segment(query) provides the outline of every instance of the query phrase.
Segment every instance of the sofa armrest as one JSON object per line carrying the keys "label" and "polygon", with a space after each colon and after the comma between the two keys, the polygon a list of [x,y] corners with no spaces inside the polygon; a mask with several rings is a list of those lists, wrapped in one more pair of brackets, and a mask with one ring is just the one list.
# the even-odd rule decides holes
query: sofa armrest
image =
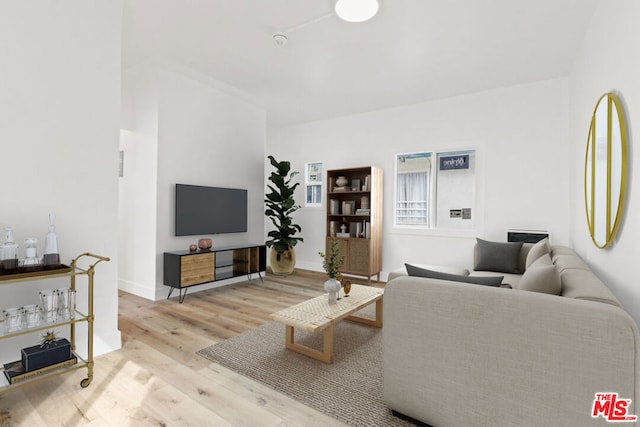
{"label": "sofa armrest", "polygon": [[384,392],[386,403],[394,410],[433,425],[498,426],[551,425],[576,426],[603,425],[604,420],[591,418],[592,405],[596,392],[618,392],[621,398],[633,399],[629,414],[635,414],[638,397],[638,329],[630,316],[620,308],[612,305],[516,290],[473,285],[439,280],[405,277],[387,283],[383,300],[385,317],[383,330]]}

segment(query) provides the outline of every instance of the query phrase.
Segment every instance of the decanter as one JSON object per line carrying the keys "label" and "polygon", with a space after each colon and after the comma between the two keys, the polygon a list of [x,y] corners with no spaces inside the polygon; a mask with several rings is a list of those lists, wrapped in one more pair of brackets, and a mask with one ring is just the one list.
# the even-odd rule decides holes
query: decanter
{"label": "decanter", "polygon": [[19,265],[18,262],[18,244],[14,241],[13,232],[13,228],[9,227],[5,227],[5,242],[0,247],[0,266],[5,270],[10,270],[17,269]]}
{"label": "decanter", "polygon": [[31,237],[33,238],[27,238],[25,241],[26,246],[25,251],[26,256],[24,260],[24,266],[27,267],[33,266],[37,266],[41,264],[40,260],[37,255],[37,245],[38,239]]}
{"label": "decanter", "polygon": [[54,267],[60,265],[60,261],[58,241],[55,224],[55,215],[50,213],[49,216],[49,230],[46,236],[45,241],[43,256],[43,262],[46,267]]}

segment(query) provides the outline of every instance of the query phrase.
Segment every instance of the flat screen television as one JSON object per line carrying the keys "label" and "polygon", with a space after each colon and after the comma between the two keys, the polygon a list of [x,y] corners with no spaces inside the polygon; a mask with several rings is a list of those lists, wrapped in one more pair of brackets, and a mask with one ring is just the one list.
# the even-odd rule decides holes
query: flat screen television
{"label": "flat screen television", "polygon": [[247,190],[182,184],[176,184],[175,193],[175,236],[181,236],[247,232]]}

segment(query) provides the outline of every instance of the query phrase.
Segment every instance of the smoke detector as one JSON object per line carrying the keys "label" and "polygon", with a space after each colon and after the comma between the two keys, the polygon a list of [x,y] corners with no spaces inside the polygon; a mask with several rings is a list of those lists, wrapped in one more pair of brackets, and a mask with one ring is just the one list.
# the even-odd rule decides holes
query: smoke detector
{"label": "smoke detector", "polygon": [[277,46],[282,47],[286,45],[288,43],[288,39],[286,35],[279,33],[278,34],[274,34],[272,37]]}

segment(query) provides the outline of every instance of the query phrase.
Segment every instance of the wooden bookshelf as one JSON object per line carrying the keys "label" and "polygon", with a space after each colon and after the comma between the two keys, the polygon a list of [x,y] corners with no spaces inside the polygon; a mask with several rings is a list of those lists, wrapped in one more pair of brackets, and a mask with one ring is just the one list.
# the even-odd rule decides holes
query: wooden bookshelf
{"label": "wooden bookshelf", "polygon": [[[372,276],[376,276],[379,282],[382,268],[382,253],[383,173],[381,169],[371,166],[354,168],[329,170],[327,174],[326,247],[328,252],[332,237],[339,239],[345,262],[342,270],[343,274],[367,277],[369,284]],[[341,178],[346,179],[346,185]]]}

